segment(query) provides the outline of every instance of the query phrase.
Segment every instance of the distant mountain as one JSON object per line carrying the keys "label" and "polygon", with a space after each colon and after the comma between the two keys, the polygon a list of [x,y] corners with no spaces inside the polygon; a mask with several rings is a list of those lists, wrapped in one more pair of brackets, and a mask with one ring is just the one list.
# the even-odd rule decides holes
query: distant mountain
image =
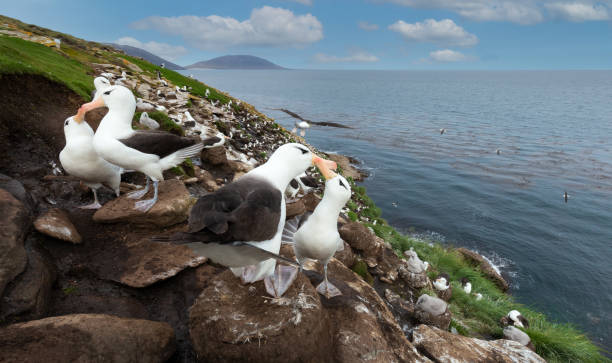
{"label": "distant mountain", "polygon": [[166,60],[140,48],[135,47],[127,45],[122,45],[111,43],[112,46],[118,49],[122,50],[127,54],[131,56],[138,57],[142,58],[156,65],[160,65],[164,63],[166,68],[173,70],[184,70],[185,68],[181,66]]}
{"label": "distant mountain", "polygon": [[248,55],[227,55],[195,63],[184,68],[188,69],[195,68],[222,69],[249,69],[253,70],[260,69],[286,69],[267,60],[259,57]]}

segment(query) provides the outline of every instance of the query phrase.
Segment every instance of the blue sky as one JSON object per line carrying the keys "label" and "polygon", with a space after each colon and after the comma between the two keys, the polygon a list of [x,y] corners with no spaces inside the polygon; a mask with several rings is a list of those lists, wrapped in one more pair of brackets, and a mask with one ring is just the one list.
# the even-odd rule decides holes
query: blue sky
{"label": "blue sky", "polygon": [[116,42],[137,46],[182,65],[227,54],[253,54],[289,68],[344,69],[612,69],[612,0],[595,1],[587,0],[356,0],[196,1],[113,1],[81,1],[22,0],[2,2],[0,14],[95,41]]}

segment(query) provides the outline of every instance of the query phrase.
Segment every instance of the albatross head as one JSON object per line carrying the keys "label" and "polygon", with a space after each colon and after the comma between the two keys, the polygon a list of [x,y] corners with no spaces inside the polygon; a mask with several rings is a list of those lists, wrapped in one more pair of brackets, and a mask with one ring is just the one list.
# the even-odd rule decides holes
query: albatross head
{"label": "albatross head", "polygon": [[272,154],[266,164],[271,167],[279,173],[284,174],[287,178],[286,185],[294,178],[300,175],[310,166],[315,165],[320,169],[336,169],[336,163],[332,161],[323,159],[313,153],[304,145],[297,143],[289,143],[281,146]]}
{"label": "albatross head", "polygon": [[[327,171],[321,170],[322,174],[328,179],[325,184],[324,199],[328,199],[341,208],[346,204],[351,197],[351,190],[350,185],[346,179],[342,176],[336,174],[331,171]],[[329,178],[325,174],[331,175],[333,177]]]}
{"label": "albatross head", "polygon": [[106,78],[101,76],[94,79],[94,84],[96,91],[94,98],[94,100],[98,96],[99,96],[101,92],[107,89],[107,88],[111,86],[111,85],[110,81]]}
{"label": "albatross head", "polygon": [[[102,92],[99,92],[94,100],[81,106],[79,109],[79,114],[83,114],[94,109],[100,108],[105,106],[109,108],[109,112],[129,113],[133,114],[136,107],[136,101],[134,96],[130,90],[123,86],[118,85],[114,85],[104,89]],[[129,121],[131,122],[131,116]]]}
{"label": "albatross head", "polygon": [[72,138],[77,137],[82,137],[84,136],[93,138],[94,134],[93,130],[87,122],[83,122],[83,120],[77,122],[75,119],[78,117],[72,116],[67,118],[64,122],[64,130],[65,138],[67,142]]}

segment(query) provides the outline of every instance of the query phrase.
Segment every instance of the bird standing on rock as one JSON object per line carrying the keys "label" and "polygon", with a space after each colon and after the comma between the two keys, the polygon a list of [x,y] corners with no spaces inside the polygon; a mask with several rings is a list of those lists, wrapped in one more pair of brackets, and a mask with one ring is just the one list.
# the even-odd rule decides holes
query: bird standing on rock
{"label": "bird standing on rock", "polygon": [[149,180],[153,180],[154,190],[154,198],[136,202],[135,209],[146,212],[158,201],[158,182],[164,178],[162,172],[179,164],[188,158],[199,155],[204,145],[193,139],[182,137],[163,131],[145,131],[132,129],[132,119],[136,106],[136,101],[131,91],[125,87],[116,85],[108,88],[97,98],[92,102],[82,105],[77,116],[82,117],[87,111],[106,106],[109,110],[101,122],[93,139],[93,146],[96,152],[105,160],[127,170],[133,170],[143,172],[148,178],[144,189],[130,193],[128,197],[135,199],[140,199],[149,191]]}
{"label": "bird standing on rock", "polygon": [[[337,221],[341,210],[351,197],[350,185],[345,178],[327,169],[321,169],[321,173],[327,179],[323,198],[312,213],[304,215],[300,218],[292,219],[286,223],[283,233],[283,242],[292,243],[297,260],[301,267],[306,259],[315,259],[324,264],[324,280],[317,287],[317,291],[328,298],[342,295],[339,289],[328,281],[327,274],[327,264],[336,251],[343,250],[344,244],[338,232]],[[282,286],[278,283],[266,287],[276,293],[275,297],[280,297],[289,286]]]}
{"label": "bird standing on rock", "polygon": [[81,179],[83,183],[92,189],[94,196],[94,203],[79,208],[86,209],[97,209],[101,207],[97,195],[97,191],[105,182],[119,196],[120,190],[121,172],[121,168],[108,162],[100,157],[95,150],[92,144],[94,136],[94,131],[84,119],[80,115],[68,117],[64,122],[64,132],[67,143],[59,155],[60,162],[67,173]]}
{"label": "bird standing on rock", "polygon": [[[290,281],[295,275],[295,270],[282,265],[275,269],[277,260],[282,260],[291,264],[296,262],[278,256],[286,213],[284,193],[290,181],[314,164],[321,169],[336,169],[336,163],[316,156],[305,146],[295,143],[290,143],[281,146],[272,154],[266,163],[252,170],[235,181],[224,186],[213,193],[200,197],[192,209],[189,218],[189,231],[166,237],[153,238],[154,241],[172,241],[179,244],[186,244],[199,255],[205,256],[216,262],[231,268],[232,272],[241,278],[244,283],[251,283],[264,279],[272,280],[265,285],[285,285],[284,281]],[[274,291],[267,290],[274,296]]]}

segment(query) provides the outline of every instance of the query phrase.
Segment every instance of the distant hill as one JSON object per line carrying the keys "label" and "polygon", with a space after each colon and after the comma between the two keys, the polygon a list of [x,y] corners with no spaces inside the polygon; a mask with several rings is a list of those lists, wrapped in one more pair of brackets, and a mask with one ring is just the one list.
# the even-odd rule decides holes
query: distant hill
{"label": "distant hill", "polygon": [[259,69],[287,69],[260,57],[248,55],[227,55],[195,63],[184,68],[188,69],[195,68],[222,69],[250,69],[254,70]]}
{"label": "distant hill", "polygon": [[112,46],[118,49],[122,50],[128,55],[142,58],[156,65],[160,65],[164,63],[166,68],[173,70],[184,70],[185,68],[181,66],[166,60],[140,48],[135,47],[127,45],[122,45],[111,43]]}

